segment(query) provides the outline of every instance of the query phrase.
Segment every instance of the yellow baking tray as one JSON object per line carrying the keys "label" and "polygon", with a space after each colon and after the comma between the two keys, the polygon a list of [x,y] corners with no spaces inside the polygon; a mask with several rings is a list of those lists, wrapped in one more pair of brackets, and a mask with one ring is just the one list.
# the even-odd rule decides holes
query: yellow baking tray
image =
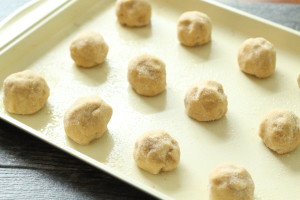
{"label": "yellow baking tray", "polygon": [[[300,34],[292,30],[213,2],[194,0],[151,0],[153,14],[150,26],[142,28],[127,28],[118,24],[114,11],[114,0],[65,0],[63,1],[36,1],[0,26],[0,31],[2,35],[0,51],[0,82],[13,73],[26,69],[30,69],[42,75],[48,82],[51,92],[47,105],[39,113],[24,116],[7,114],[0,102],[1,118],[33,135],[74,156],[161,199],[208,199],[208,173],[220,163],[229,162],[243,166],[250,172],[255,184],[255,199],[260,200],[298,200],[300,196],[300,148],[293,152],[285,155],[274,154],[264,146],[257,134],[259,123],[265,113],[274,108],[283,108],[292,110],[300,117],[300,92],[296,81],[300,64]],[[63,116],[65,111],[77,98],[95,93],[100,96],[113,107],[114,112],[106,134],[88,146],[79,146],[65,136],[63,125]],[[171,172],[152,175],[137,168],[132,155],[135,142],[138,136],[149,130],[163,129],[169,132],[179,143],[181,150],[181,160],[177,169]],[[228,112],[223,119],[213,122],[197,122],[189,118],[185,113],[183,99],[188,87],[197,81],[210,79],[222,83],[229,102]],[[148,98],[137,95],[130,87],[127,80],[127,64],[130,59],[144,52],[156,55],[166,63],[167,77],[167,88],[165,92],[155,97]],[[261,80],[244,74],[239,69],[237,63],[237,50],[241,43],[249,37],[265,37],[277,47],[277,68],[275,74],[269,78]],[[93,30],[101,33],[108,44],[110,48],[107,60],[103,65],[90,69],[83,69],[76,66],[69,56],[69,45],[75,35],[86,30]],[[176,22],[182,12],[196,10],[207,13],[213,21],[212,41],[206,45],[194,48],[183,47],[177,40]],[[39,13],[38,17],[28,17],[35,12]]]}

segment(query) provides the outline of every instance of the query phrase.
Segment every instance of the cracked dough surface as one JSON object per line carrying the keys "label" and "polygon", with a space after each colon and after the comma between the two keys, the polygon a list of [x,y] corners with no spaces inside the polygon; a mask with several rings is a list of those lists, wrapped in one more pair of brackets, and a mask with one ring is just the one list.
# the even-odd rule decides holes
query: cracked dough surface
{"label": "cracked dough surface", "polygon": [[77,143],[83,145],[87,145],[92,141],[103,136],[107,129],[107,125],[111,118],[112,114],[112,108],[98,96],[94,95],[95,96],[91,96],[83,97],[78,99],[73,103],[65,113],[64,118],[64,128],[67,136]]}
{"label": "cracked dough surface", "polygon": [[104,62],[108,53],[109,48],[105,41],[104,40],[101,34],[98,33],[93,31],[87,31],[80,33],[73,41],[70,46],[70,51],[71,57],[77,65],[82,67],[87,68],[93,67]]}
{"label": "cracked dough surface", "polygon": [[227,97],[224,92],[223,88],[221,84],[215,81],[209,81],[201,81],[197,83],[190,87],[186,94],[184,101],[187,115],[198,121],[211,121],[216,120],[222,118],[226,114],[228,102],[227,101]]}
{"label": "cracked dough surface", "polygon": [[262,139],[265,145],[272,150],[280,154],[288,153],[295,150],[300,143],[300,120],[292,111],[280,109],[276,109],[267,113],[261,123],[259,129],[259,135]]}
{"label": "cracked dough surface", "polygon": [[141,95],[148,96],[153,96],[157,95],[161,93],[165,90],[166,86],[166,71],[164,62],[158,58],[149,54],[143,54],[136,57],[131,60],[128,65],[128,80],[135,92]]}
{"label": "cracked dough surface", "polygon": [[181,43],[182,44],[186,46],[195,46],[202,45],[209,42],[211,40],[212,24],[210,18],[205,14],[201,12],[197,11],[190,11],[183,13],[180,17],[177,23],[177,33],[178,39]]}
{"label": "cracked dough surface", "polygon": [[120,24],[130,27],[138,27],[145,26],[149,24],[151,19],[151,5],[145,0],[118,0],[115,7],[116,9],[116,15]]}
{"label": "cracked dough surface", "polygon": [[226,163],[219,166],[212,171],[209,176],[209,178],[210,200],[254,200],[254,184],[252,179],[250,175],[246,169],[235,165]]}
{"label": "cracked dough surface", "polygon": [[155,131],[150,131],[140,136],[140,138],[136,141],[134,151],[134,158],[137,166],[146,171],[153,174],[157,174],[164,171],[170,171],[176,168],[179,162],[180,158],[180,149],[177,141],[171,137],[168,133],[162,130],[153,130]]}
{"label": "cracked dough surface", "polygon": [[266,78],[270,76],[275,72],[276,62],[276,52],[273,44],[265,39],[263,38],[250,38],[246,40],[245,40],[240,47],[238,53],[238,63],[241,70],[242,71],[248,74],[253,75],[259,78]]}
{"label": "cracked dough surface", "polygon": [[4,94],[3,101],[6,111],[10,113],[17,114],[32,114],[38,111],[43,108],[49,96],[50,90],[44,78],[37,74],[29,70],[24,71],[15,73],[10,75],[4,80],[3,89]]}

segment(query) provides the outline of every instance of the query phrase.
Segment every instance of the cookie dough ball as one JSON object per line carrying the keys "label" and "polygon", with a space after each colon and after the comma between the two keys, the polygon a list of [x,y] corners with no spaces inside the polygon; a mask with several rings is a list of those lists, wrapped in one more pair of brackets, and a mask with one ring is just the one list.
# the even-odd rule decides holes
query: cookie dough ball
{"label": "cookie dough ball", "polygon": [[103,38],[99,33],[92,31],[86,31],[77,36],[71,44],[70,49],[71,56],[74,61],[77,65],[82,67],[87,68],[93,67],[104,62],[108,53],[109,48]]}
{"label": "cookie dough ball", "polygon": [[171,137],[168,133],[162,130],[153,130],[155,131],[150,131],[141,136],[135,143],[134,156],[135,161],[138,167],[153,174],[157,174],[161,172],[171,171],[171,170],[175,169],[179,162],[180,158],[180,150],[177,141]]}
{"label": "cookie dough ball", "polygon": [[255,186],[251,177],[247,170],[241,167],[230,164],[223,164],[218,167],[211,172],[209,176],[210,198],[210,200],[254,200],[254,190]]}
{"label": "cookie dough ball", "polygon": [[89,96],[80,98],[74,102],[65,113],[64,118],[64,128],[67,136],[77,143],[81,145],[87,145],[92,141],[103,136],[107,129],[107,125],[111,118],[112,114],[112,108],[98,96]]}
{"label": "cookie dough ball", "polygon": [[224,93],[223,88],[221,84],[215,81],[202,81],[197,83],[188,90],[185,97],[184,101],[187,114],[192,118],[199,121],[211,121],[216,120],[222,118],[226,114],[227,110],[227,97]]}
{"label": "cookie dough ball", "polygon": [[259,129],[259,135],[262,139],[265,145],[272,150],[278,153],[278,154],[282,154],[290,152],[296,149],[300,142],[300,123],[299,119],[292,111],[286,110],[275,109],[267,113],[261,123]]}
{"label": "cookie dough ball", "polygon": [[211,40],[212,24],[210,19],[206,14],[196,11],[188,11],[190,12],[186,12],[181,15],[178,21],[177,28],[177,33],[178,39],[183,45],[192,47],[195,46],[202,45],[209,42]]}
{"label": "cookie dough ball", "polygon": [[126,26],[131,27],[139,27],[148,25],[150,23],[151,15],[151,5],[145,0],[118,0],[116,3],[116,13],[119,23]]}
{"label": "cookie dough ball", "polygon": [[270,76],[274,73],[275,69],[276,61],[276,52],[273,44],[263,38],[252,38],[245,40],[240,47],[238,53],[238,62],[240,69],[244,72],[248,74],[253,75],[259,78],[266,78]]}
{"label": "cookie dough ball", "polygon": [[3,89],[4,94],[3,99],[4,106],[7,112],[14,114],[32,114],[38,111],[43,108],[49,96],[50,91],[48,86],[44,78],[37,74],[29,70],[24,71],[15,73],[9,76],[4,80]]}
{"label": "cookie dough ball", "polygon": [[157,95],[165,90],[166,86],[166,74],[165,65],[163,61],[156,57],[148,54],[143,54],[136,57],[131,60],[128,65],[128,80],[132,87],[138,94],[146,96],[153,96]]}

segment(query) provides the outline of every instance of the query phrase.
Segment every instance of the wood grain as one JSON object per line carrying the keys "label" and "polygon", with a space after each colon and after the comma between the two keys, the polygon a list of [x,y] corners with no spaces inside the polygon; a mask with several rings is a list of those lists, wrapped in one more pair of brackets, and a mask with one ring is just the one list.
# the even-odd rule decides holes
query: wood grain
{"label": "wood grain", "polygon": [[32,198],[37,199],[125,199],[154,199],[154,198],[98,170],[37,139],[1,120],[0,121],[0,199],[28,199]]}
{"label": "wood grain", "polygon": [[[35,138],[1,120],[0,121],[0,199],[98,199],[154,199],[154,198],[103,172],[98,170]],[[300,5],[292,4],[254,3],[245,2],[245,0],[220,0],[228,5],[265,18],[300,31]],[[5,0],[11,8],[16,0]],[[6,7],[0,6],[1,12]]]}

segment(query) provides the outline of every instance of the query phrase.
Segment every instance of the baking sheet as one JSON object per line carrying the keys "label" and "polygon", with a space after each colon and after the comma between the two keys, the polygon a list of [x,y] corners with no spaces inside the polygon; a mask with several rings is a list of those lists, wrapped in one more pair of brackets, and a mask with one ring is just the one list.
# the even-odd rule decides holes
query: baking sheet
{"label": "baking sheet", "polygon": [[[15,43],[0,52],[1,63],[0,76],[1,83],[9,74],[26,69],[30,69],[44,76],[51,90],[51,95],[45,108],[36,114],[27,116],[11,115],[5,112],[2,104],[0,104],[1,117],[11,123],[91,164],[160,198],[191,199],[208,199],[208,173],[220,163],[229,162],[243,166],[250,172],[255,184],[255,198],[267,200],[297,199],[300,195],[300,148],[290,154],[279,156],[268,150],[262,143],[257,134],[258,125],[264,114],[271,109],[276,108],[291,109],[300,117],[300,93],[296,80],[299,69],[300,38],[298,33],[222,6],[203,1],[193,0],[152,0],[153,15],[151,25],[143,28],[127,28],[119,25],[114,14],[114,1],[102,0],[74,1],[70,0],[50,15],[25,32]],[[63,116],[66,109],[79,97],[97,93],[114,108],[114,112],[105,135],[88,146],[79,146],[66,137],[63,128]],[[132,155],[134,143],[138,136],[151,129],[163,129],[169,132],[179,143],[181,150],[181,160],[177,169],[171,172],[154,176],[136,168]],[[200,123],[189,118],[185,113],[183,100],[187,88],[195,82],[209,79],[222,83],[228,98],[228,112],[223,119],[213,122]],[[158,96],[150,98],[138,96],[127,83],[127,63],[131,58],[145,52],[150,53],[159,57],[166,63],[167,77],[167,90]],[[237,49],[246,38],[264,36],[276,46],[277,54],[277,66],[276,73],[268,79],[260,80],[240,72],[237,63]],[[100,32],[110,47],[107,60],[103,65],[90,69],[83,69],[75,66],[69,55],[69,46],[74,36],[85,30],[92,30]],[[197,10],[207,13],[213,21],[212,42],[202,47],[190,48],[179,45],[176,36],[176,22],[181,13],[190,10]],[[14,55],[19,55],[17,60]]]}

